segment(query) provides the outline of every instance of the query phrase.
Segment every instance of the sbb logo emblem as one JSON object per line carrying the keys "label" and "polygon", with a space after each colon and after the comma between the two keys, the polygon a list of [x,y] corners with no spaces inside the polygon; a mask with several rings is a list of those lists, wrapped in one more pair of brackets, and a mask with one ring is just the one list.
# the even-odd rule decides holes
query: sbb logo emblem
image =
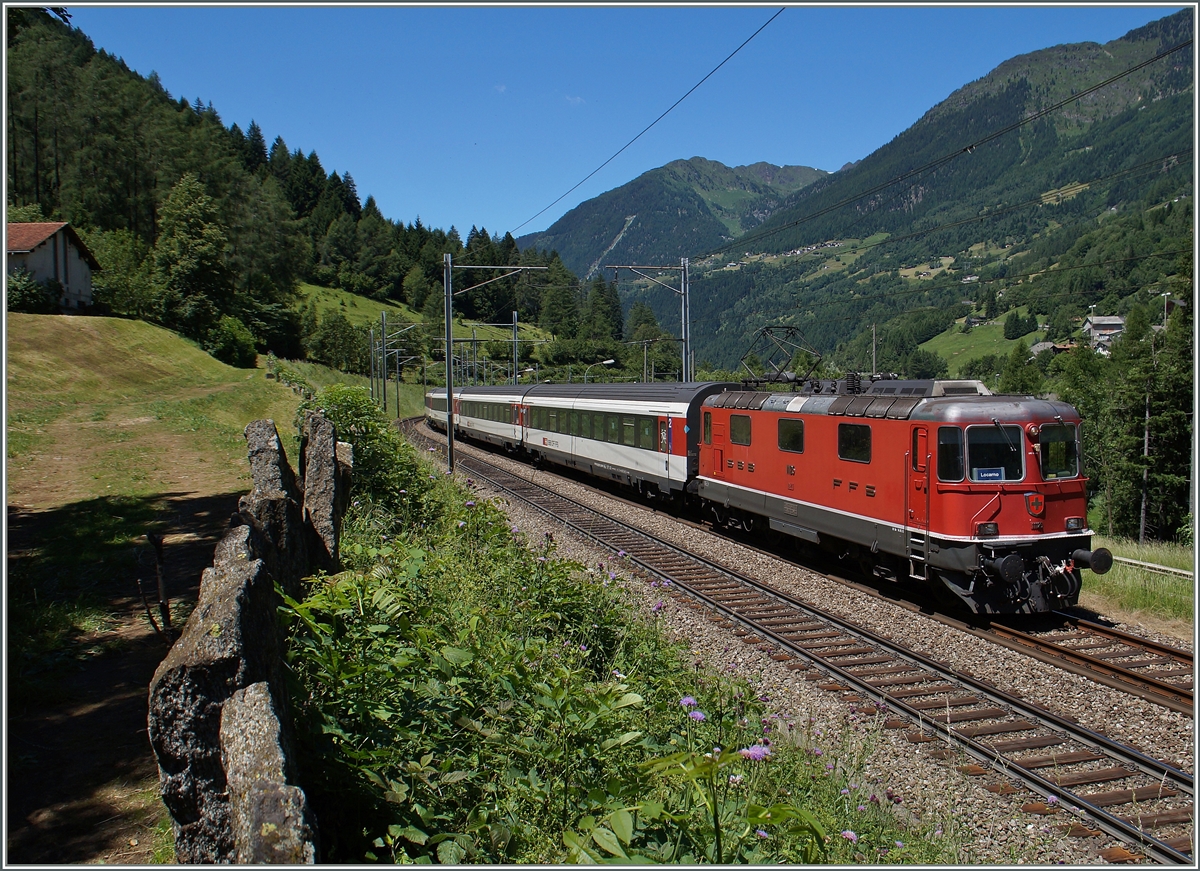
{"label": "sbb logo emblem", "polygon": [[1025,498],[1028,513],[1032,516],[1039,517],[1042,515],[1045,506],[1043,496],[1038,493],[1026,493]]}

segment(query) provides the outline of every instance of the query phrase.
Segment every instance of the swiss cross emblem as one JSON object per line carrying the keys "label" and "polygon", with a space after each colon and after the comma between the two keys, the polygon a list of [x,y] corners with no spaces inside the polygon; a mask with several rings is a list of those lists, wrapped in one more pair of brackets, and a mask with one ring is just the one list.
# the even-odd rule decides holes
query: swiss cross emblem
{"label": "swiss cross emblem", "polygon": [[1044,509],[1044,501],[1042,495],[1038,493],[1026,493],[1025,498],[1028,513],[1033,516],[1041,516]]}

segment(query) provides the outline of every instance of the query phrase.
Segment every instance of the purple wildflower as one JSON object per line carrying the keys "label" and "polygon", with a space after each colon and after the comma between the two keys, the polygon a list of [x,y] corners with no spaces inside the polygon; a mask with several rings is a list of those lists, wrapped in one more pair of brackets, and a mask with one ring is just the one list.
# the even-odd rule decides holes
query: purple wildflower
{"label": "purple wildflower", "polygon": [[579,648],[581,652],[587,652],[588,648],[585,644],[580,644]]}
{"label": "purple wildflower", "polygon": [[542,556],[540,556],[536,558],[538,562],[543,563],[547,562],[546,561],[546,557]]}
{"label": "purple wildflower", "polygon": [[465,521],[459,521],[458,523],[458,527],[461,528],[465,527],[466,525]]}
{"label": "purple wildflower", "polygon": [[697,706],[697,702],[692,696],[686,696],[680,700],[679,704],[684,707],[693,707]]}
{"label": "purple wildflower", "polygon": [[760,838],[768,838],[769,834],[765,831],[761,829],[756,830],[756,835]]}
{"label": "purple wildflower", "polygon": [[694,710],[687,715],[692,719],[698,722],[702,722],[706,719],[706,715],[702,711],[698,710]]}
{"label": "purple wildflower", "polygon": [[651,610],[656,613],[664,608],[664,604],[662,601],[658,601],[652,606]]}
{"label": "purple wildflower", "polygon": [[739,753],[742,757],[752,761],[761,761],[771,754],[770,748],[761,744],[756,744],[740,750]]}
{"label": "purple wildflower", "polygon": [[1049,795],[1047,799],[1047,804],[1051,806],[1057,804],[1059,800],[1057,796],[1053,795]]}
{"label": "purple wildflower", "polygon": [[625,557],[627,553],[623,550],[619,550],[617,556],[620,557]]}
{"label": "purple wildflower", "polygon": [[904,842],[897,840],[894,845],[898,848],[903,848],[904,846]]}
{"label": "purple wildflower", "polygon": [[465,507],[474,507],[476,504],[474,500],[467,500],[465,503]]}
{"label": "purple wildflower", "polygon": [[518,527],[514,525],[511,529],[512,534],[516,535],[519,531]]}
{"label": "purple wildflower", "polygon": [[[823,751],[819,748],[812,748],[811,753],[816,756],[819,756],[823,755]],[[828,766],[831,767],[833,766]]]}
{"label": "purple wildflower", "polygon": [[852,843],[857,843],[858,837],[853,831],[849,830],[845,830],[841,832],[841,836]]}
{"label": "purple wildflower", "polygon": [[866,806],[864,805],[859,805],[858,804],[857,809],[860,813],[866,810]]}
{"label": "purple wildflower", "polygon": [[843,788],[840,792],[840,794],[849,796],[848,795],[850,794],[850,790],[845,788]]}

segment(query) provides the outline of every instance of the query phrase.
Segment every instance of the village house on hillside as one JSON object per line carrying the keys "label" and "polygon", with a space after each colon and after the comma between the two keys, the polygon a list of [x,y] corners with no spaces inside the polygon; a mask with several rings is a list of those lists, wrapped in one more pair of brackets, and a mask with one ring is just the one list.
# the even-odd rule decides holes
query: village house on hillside
{"label": "village house on hillside", "polygon": [[7,223],[7,253],[6,272],[11,273],[23,267],[41,284],[55,281],[62,287],[58,305],[65,310],[80,310],[92,304],[92,271],[101,269],[99,263],[70,225],[64,222]]}
{"label": "village house on hillside", "polygon": [[1125,324],[1124,318],[1119,316],[1098,316],[1092,315],[1085,319],[1082,329],[1096,351],[1104,356],[1108,356],[1112,341],[1123,332]]}

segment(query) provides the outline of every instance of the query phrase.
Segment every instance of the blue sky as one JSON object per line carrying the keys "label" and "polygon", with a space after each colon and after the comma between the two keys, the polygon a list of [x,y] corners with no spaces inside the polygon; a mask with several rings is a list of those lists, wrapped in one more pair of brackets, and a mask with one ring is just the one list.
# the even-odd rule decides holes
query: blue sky
{"label": "blue sky", "polygon": [[316,151],[326,171],[351,172],[362,200],[373,194],[384,216],[409,223],[419,216],[427,226],[521,234],[544,229],[573,206],[672,160],[701,156],[733,166],[761,161],[834,170],[884,145],[948,95],[1013,56],[1064,43],[1111,40],[1182,7],[1139,4],[1123,6],[791,6],[659,124],[561,202],[532,219],[647,126],[772,16],[781,6],[693,7],[508,7],[70,6],[72,24],[143,76],[155,71],[172,96],[212,103],[226,125],[259,123],[269,144],[281,135],[291,150]]}

